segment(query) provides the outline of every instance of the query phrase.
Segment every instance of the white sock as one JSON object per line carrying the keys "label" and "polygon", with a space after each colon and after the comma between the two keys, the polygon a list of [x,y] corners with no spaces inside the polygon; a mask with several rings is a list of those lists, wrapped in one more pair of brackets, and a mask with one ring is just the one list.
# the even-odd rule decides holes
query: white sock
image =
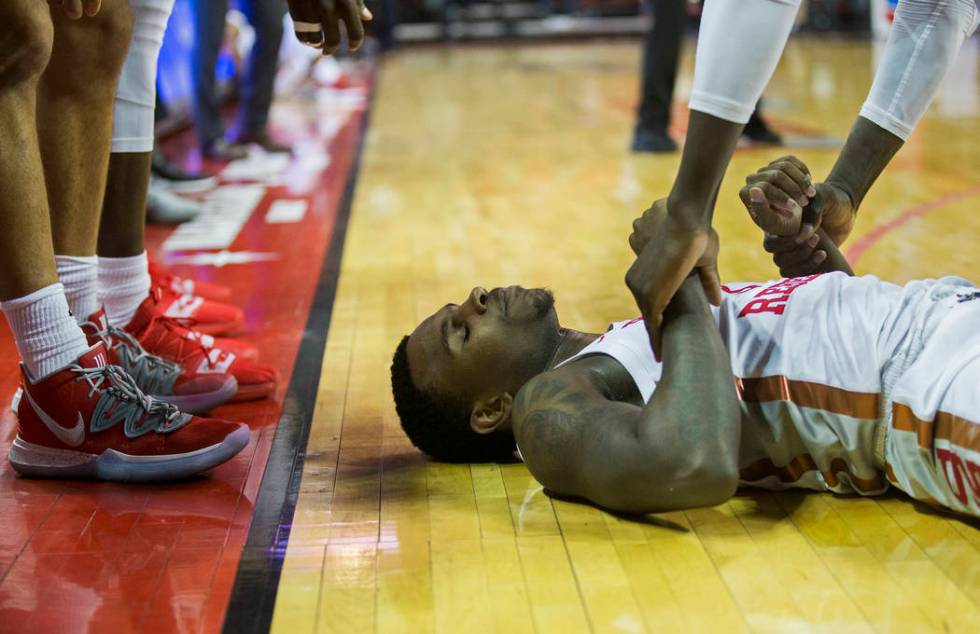
{"label": "white sock", "polygon": [[69,365],[89,348],[86,338],[70,312],[62,284],[58,283],[45,287],[26,296],[4,301],[0,306],[13,333],[17,349],[24,364],[34,380],[39,380]]}
{"label": "white sock", "polygon": [[118,258],[98,257],[98,266],[99,298],[106,310],[108,324],[122,328],[130,322],[138,307],[148,296],[151,286],[146,251],[137,256]]}
{"label": "white sock", "polygon": [[64,288],[64,292],[70,309],[77,322],[81,323],[98,310],[101,305],[98,298],[98,259],[95,255],[82,257],[55,255],[58,277]]}

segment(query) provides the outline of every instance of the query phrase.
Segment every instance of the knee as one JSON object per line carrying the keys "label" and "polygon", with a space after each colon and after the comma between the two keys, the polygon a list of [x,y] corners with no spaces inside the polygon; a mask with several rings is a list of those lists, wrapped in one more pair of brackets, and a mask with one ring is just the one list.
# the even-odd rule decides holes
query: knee
{"label": "knee", "polygon": [[96,16],[75,21],[66,19],[55,11],[55,36],[53,57],[68,61],[75,70],[78,78],[86,82],[96,78],[103,78],[108,81],[114,81],[125,59],[133,35],[133,17],[128,2],[116,0],[112,2],[103,2],[103,8]]}
{"label": "knee", "polygon": [[26,2],[0,3],[4,5],[0,12],[0,22],[4,23],[4,37],[0,38],[0,87],[8,87],[38,79],[48,64],[52,52],[53,30],[50,15],[46,4],[28,1]]}
{"label": "knee", "polygon": [[116,2],[119,6],[114,10],[106,13],[103,20],[96,24],[100,41],[103,43],[103,53],[97,57],[97,67],[103,71],[118,73],[124,61],[133,36],[133,16],[127,2]]}

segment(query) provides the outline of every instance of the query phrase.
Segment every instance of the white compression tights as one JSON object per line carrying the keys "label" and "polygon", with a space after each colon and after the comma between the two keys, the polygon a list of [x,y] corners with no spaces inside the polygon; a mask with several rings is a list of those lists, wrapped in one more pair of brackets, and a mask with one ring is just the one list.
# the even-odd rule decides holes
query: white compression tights
{"label": "white compression tights", "polygon": [[156,90],[157,63],[165,29],[175,0],[130,0],[134,20],[132,40],[121,73],[114,105],[112,153],[124,152],[143,153],[152,151],[154,140],[154,114]]}
{"label": "white compression tights", "polygon": [[[689,108],[737,123],[746,123],[778,63],[794,22],[801,0],[706,0],[697,47],[695,73]],[[860,114],[904,140],[922,115],[965,39],[977,29],[979,11],[975,0],[902,0],[899,4],[882,61],[877,70],[872,89]]]}

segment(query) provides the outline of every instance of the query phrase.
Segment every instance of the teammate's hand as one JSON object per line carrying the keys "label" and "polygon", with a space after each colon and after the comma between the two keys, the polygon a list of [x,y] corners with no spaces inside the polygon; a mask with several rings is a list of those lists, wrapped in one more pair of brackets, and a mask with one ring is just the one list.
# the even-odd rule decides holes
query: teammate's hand
{"label": "teammate's hand", "polygon": [[666,216],[666,199],[658,199],[652,203],[651,207],[644,211],[641,216],[634,219],[632,226],[633,230],[629,237],[628,241],[631,249],[635,255],[639,256],[645,246],[649,241],[657,228]]}
{"label": "teammate's hand", "polygon": [[100,11],[102,0],[48,0],[49,5],[53,7],[62,7],[67,17],[71,19],[79,19],[84,16],[91,17],[96,15]]}
{"label": "teammate's hand", "polygon": [[665,201],[659,200],[634,222],[634,231],[630,238],[630,245],[638,256],[626,275],[626,283],[634,297],[650,332],[655,355],[659,360],[662,313],[689,273],[696,269],[709,301],[716,305],[721,303],[720,279],[717,268],[718,238],[713,229],[690,229],[681,225],[666,212]]}
{"label": "teammate's hand", "polygon": [[818,219],[814,219],[810,209],[804,209],[810,206],[811,200],[817,193],[807,166],[794,156],[785,156],[771,163],[746,177],[746,184],[739,193],[741,199],[755,223],[768,233],[783,236],[801,234],[807,237],[815,231]]}
{"label": "teammate's hand", "polygon": [[779,236],[766,233],[763,243],[763,248],[772,255],[782,277],[799,277],[822,272],[822,265],[828,257],[827,252],[819,248],[819,235],[815,234],[808,238],[802,243],[798,243],[795,236]]}
{"label": "teammate's hand", "polygon": [[767,233],[780,236],[795,236],[798,244],[804,245],[821,226],[834,243],[840,245],[847,237],[853,228],[855,212],[851,199],[843,189],[829,182],[813,184],[809,170],[800,160],[792,156],[786,156],[775,161],[746,178],[746,184],[740,191],[739,195],[754,222]]}
{"label": "teammate's hand", "polygon": [[321,49],[324,55],[329,55],[339,47],[341,39],[339,23],[343,22],[346,28],[349,51],[356,51],[362,45],[364,37],[364,29],[362,21],[371,21],[374,15],[364,6],[364,0],[288,0],[289,11],[294,24],[295,35],[300,42],[314,48]]}

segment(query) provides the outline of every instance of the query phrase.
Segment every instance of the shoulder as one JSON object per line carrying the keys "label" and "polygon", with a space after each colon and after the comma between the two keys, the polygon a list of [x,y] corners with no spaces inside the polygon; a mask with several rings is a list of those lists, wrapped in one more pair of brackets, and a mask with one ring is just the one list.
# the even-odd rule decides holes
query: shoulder
{"label": "shoulder", "polygon": [[515,397],[513,414],[514,418],[515,430],[529,419],[542,412],[557,411],[575,414],[586,401],[602,397],[587,375],[572,366],[565,366],[539,374],[526,383],[518,392]]}
{"label": "shoulder", "polygon": [[528,468],[541,483],[553,491],[562,492],[567,489],[568,479],[574,477],[576,456],[587,432],[588,423],[594,416],[596,407],[606,400],[585,374],[567,366],[536,376],[520,390],[515,398],[513,413],[513,428],[516,441]]}

